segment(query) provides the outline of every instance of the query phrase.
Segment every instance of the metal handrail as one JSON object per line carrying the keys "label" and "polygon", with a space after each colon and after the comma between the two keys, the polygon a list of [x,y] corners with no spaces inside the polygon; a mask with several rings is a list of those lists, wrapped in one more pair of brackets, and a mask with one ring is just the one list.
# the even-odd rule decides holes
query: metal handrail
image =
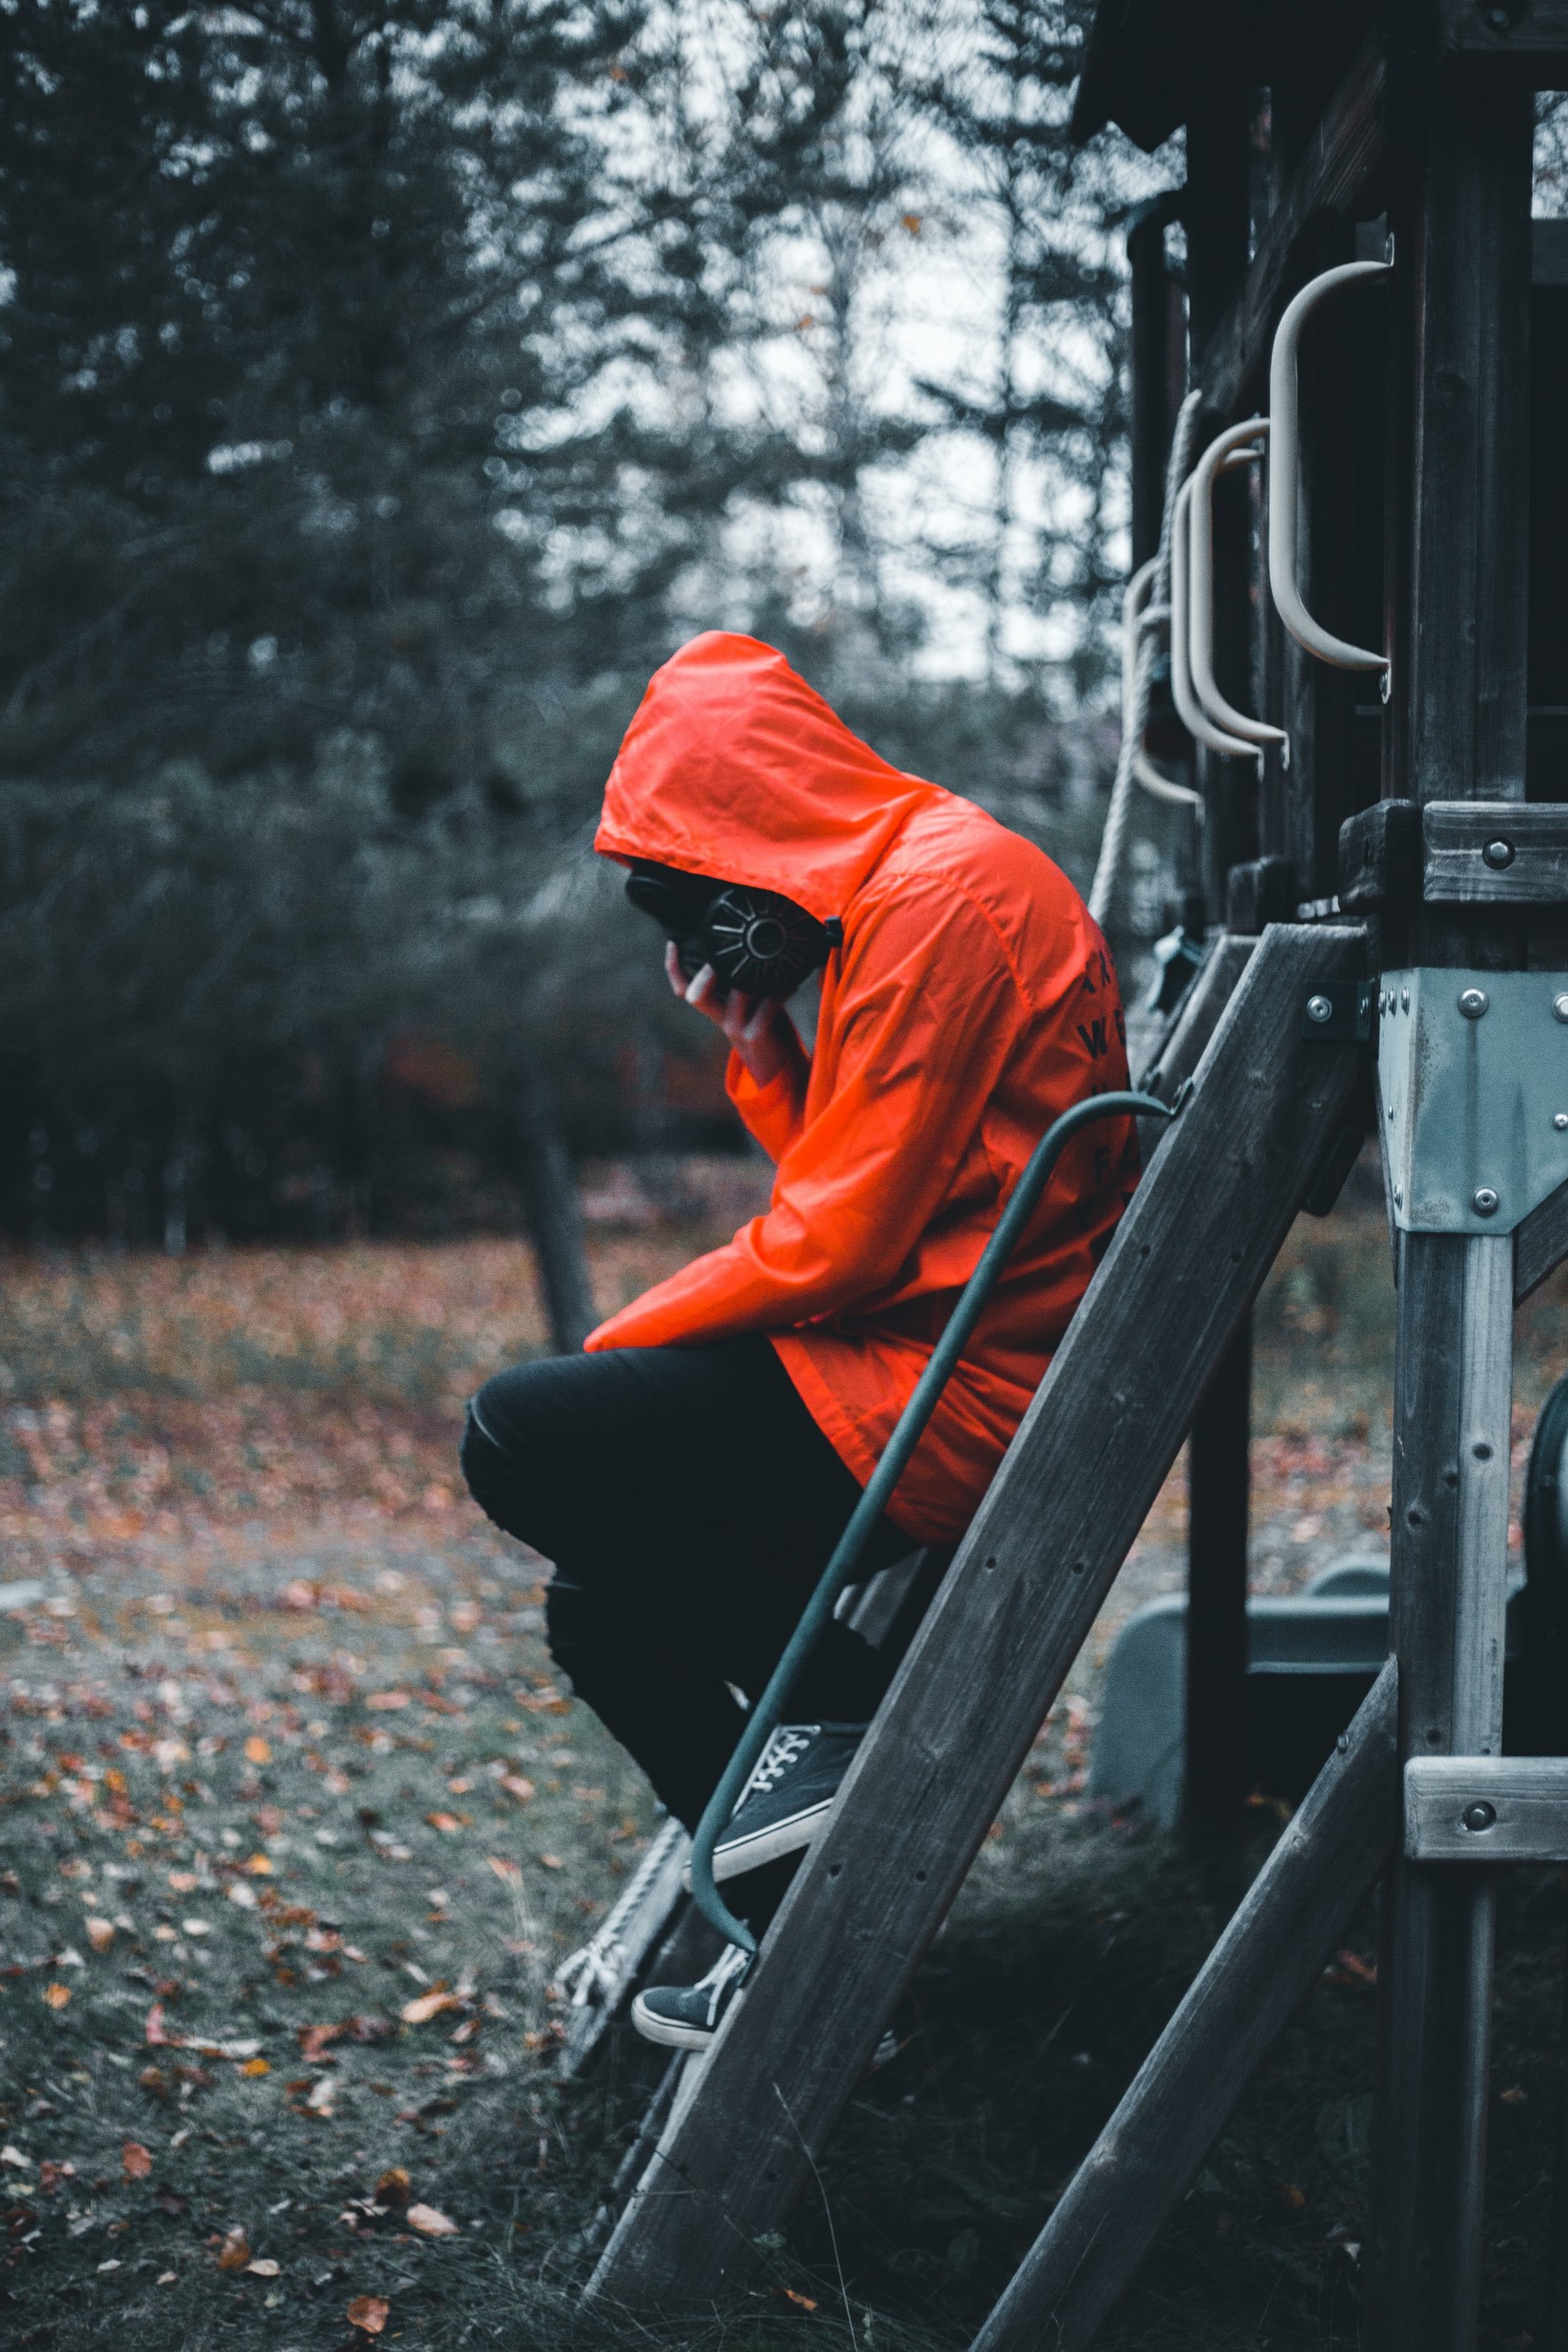
{"label": "metal handrail", "polygon": [[1305,321],[1327,295],[1348,284],[1387,276],[1393,268],[1391,239],[1390,260],[1348,263],[1321,273],[1298,292],[1282,315],[1273,343],[1270,369],[1270,409],[1273,431],[1268,538],[1268,570],[1271,591],[1284,626],[1304,651],[1326,663],[1354,671],[1380,671],[1382,699],[1387,703],[1391,694],[1392,668],[1387,655],[1355,646],[1324,629],[1307,611],[1298,587],[1298,508],[1299,465],[1298,346]]}
{"label": "metal handrail", "polygon": [[1171,680],[1173,701],[1183,724],[1197,741],[1224,757],[1256,760],[1261,756],[1256,746],[1216,726],[1197,700],[1190,667],[1190,513],[1196,475],[1188,477],[1177,498],[1173,514],[1171,567]]}
{"label": "metal handrail", "polygon": [[746,1924],[729,1911],[718,1892],[712,1871],[713,1851],[780,1720],[792,1688],[845,1587],[852,1583],[869,1538],[883,1514],[1015,1245],[1033,1215],[1067,1143],[1085,1126],[1110,1116],[1176,1117],[1185,1103],[1185,1089],[1170,1105],[1148,1094],[1128,1089],[1087,1099],[1058,1116],[1038,1144],[1012,1193],[766,1686],[753,1707],[740,1740],[695,1832],[689,1867],[693,1900],[710,1923],[730,1941],[755,1954],[758,1941]]}
{"label": "metal handrail", "polygon": [[1241,712],[1221,693],[1214,670],[1214,580],[1213,487],[1218,476],[1261,461],[1270,419],[1257,416],[1223,430],[1206,448],[1194,469],[1189,531],[1189,667],[1196,700],[1215,725],[1260,750],[1275,745],[1282,747],[1283,763],[1289,767],[1290,739],[1283,728]]}

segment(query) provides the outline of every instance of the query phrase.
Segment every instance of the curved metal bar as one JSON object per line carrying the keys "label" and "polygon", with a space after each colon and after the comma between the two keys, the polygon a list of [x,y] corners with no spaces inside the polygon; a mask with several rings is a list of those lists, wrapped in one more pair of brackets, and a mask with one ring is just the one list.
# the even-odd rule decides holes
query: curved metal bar
{"label": "curved metal bar", "polygon": [[[1133,725],[1138,707],[1137,696],[1138,660],[1143,636],[1153,628],[1168,624],[1171,616],[1169,606],[1151,607],[1150,602],[1161,562],[1156,554],[1132,575],[1124,592],[1122,645],[1122,723],[1124,730]],[[1165,775],[1153,765],[1140,738],[1131,755],[1132,777],[1150,796],[1164,803],[1191,808],[1202,816],[1202,795],[1187,785]]]}
{"label": "curved metal bar", "polygon": [[1308,613],[1298,587],[1298,499],[1299,477],[1298,349],[1304,322],[1328,294],[1345,285],[1390,274],[1393,261],[1360,261],[1331,269],[1309,282],[1286,308],[1275,334],[1270,365],[1270,404],[1272,431],[1271,494],[1269,503],[1268,563],[1270,588],[1284,626],[1306,653],[1337,667],[1381,673],[1383,700],[1390,699],[1391,665],[1386,655],[1354,645],[1328,632]]}
{"label": "curved metal bar", "polygon": [[1189,477],[1178,495],[1173,514],[1171,567],[1171,678],[1173,699],[1182,723],[1198,742],[1225,757],[1257,760],[1257,748],[1241,737],[1221,731],[1204,712],[1195,695],[1190,666],[1190,513],[1195,477]]}
{"label": "curved metal bar", "polygon": [[1261,441],[1269,432],[1269,419],[1255,416],[1221,432],[1202,454],[1194,469],[1189,530],[1190,590],[1189,663],[1195,698],[1213,723],[1260,751],[1271,745],[1283,746],[1285,763],[1289,765],[1289,737],[1282,728],[1240,712],[1221,693],[1214,671],[1214,593],[1213,486],[1219,475],[1262,460]]}
{"label": "curved metal bar", "polygon": [[[1170,621],[1170,610],[1168,606],[1152,607],[1149,603],[1161,563],[1158,555],[1148,560],[1131,577],[1124,592],[1122,639],[1121,703],[1123,731],[1134,728],[1139,707],[1137,689],[1139,654],[1144,634]],[[1202,814],[1202,796],[1192,788],[1156,769],[1143,745],[1141,737],[1132,750],[1131,762],[1133,778],[1150,796],[1169,805],[1192,808]]]}
{"label": "curved metal bar", "polygon": [[1147,1094],[1129,1090],[1093,1097],[1072,1106],[1054,1122],[1032,1153],[830,1558],[764,1690],[754,1705],[737,1746],[694,1835],[690,1863],[692,1896],[705,1917],[727,1940],[755,1953],[758,1942],[747,1925],[727,1909],[712,1878],[713,1850],[777,1725],[799,1672],[831,1616],[840,1593],[853,1580],[865,1544],[885,1509],[1010,1254],[1032,1217],[1067,1143],[1085,1126],[1110,1116],[1150,1116],[1169,1120],[1178,1115],[1186,1097],[1169,1105]]}

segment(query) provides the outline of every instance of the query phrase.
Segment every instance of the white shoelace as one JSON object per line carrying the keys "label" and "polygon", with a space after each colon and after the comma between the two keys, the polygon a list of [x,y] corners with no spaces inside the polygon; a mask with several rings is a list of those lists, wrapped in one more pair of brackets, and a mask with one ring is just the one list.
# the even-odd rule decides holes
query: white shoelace
{"label": "white shoelace", "polygon": [[708,2007],[710,2018],[716,2007],[718,1997],[733,1979],[744,1975],[750,1963],[750,1956],[741,1946],[729,1944],[707,1974],[699,1981],[695,1990],[708,1990],[714,1996]]}
{"label": "white shoelace", "polygon": [[781,1780],[787,1771],[809,1747],[820,1726],[779,1726],[747,1785],[740,1801],[743,1805],[752,1796],[768,1791]]}

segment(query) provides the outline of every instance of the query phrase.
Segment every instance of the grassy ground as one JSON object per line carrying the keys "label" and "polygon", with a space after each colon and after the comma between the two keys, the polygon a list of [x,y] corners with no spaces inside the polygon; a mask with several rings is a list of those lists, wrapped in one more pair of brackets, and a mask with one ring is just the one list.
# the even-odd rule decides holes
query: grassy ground
{"label": "grassy ground", "polygon": [[[460,1400],[476,1379],[541,1340],[527,1259],[509,1242],[166,1260],[14,1258],[0,1280],[0,1576],[42,1588],[0,1620],[0,2327],[5,2345],[313,2347],[645,2344],[636,2323],[573,2316],[590,2225],[657,2065],[625,2035],[579,2085],[559,2083],[550,1977],[613,1893],[653,1818],[639,1779],[557,1684],[540,1637],[538,1565],[489,1533],[461,1498],[452,1454]],[[1275,1825],[1265,1807],[1249,1847],[1199,1867],[1133,1822],[1106,1822],[1079,1800],[1099,1663],[1127,1606],[1179,1575],[1184,1505],[1179,1467],[900,2021],[901,2053],[861,2086],[808,2199],[752,2291],[670,2335],[687,2346],[962,2346],[1211,1940]],[[1365,1920],[1288,2036],[1106,2333],[1122,2348],[1346,2345],[1353,2341],[1371,2067],[1373,1933]],[[1380,1209],[1362,1193],[1329,1225],[1298,1228],[1259,1309],[1257,1576],[1283,1589],[1385,1527],[1390,1295]],[[1540,2338],[1564,1895],[1549,1873],[1511,1879],[1504,1897],[1486,2343],[1518,2348]],[[604,1240],[595,1270],[607,1305],[709,1238],[697,1228]],[[1519,1434],[1568,1348],[1564,1293],[1549,1291],[1520,1319]]]}

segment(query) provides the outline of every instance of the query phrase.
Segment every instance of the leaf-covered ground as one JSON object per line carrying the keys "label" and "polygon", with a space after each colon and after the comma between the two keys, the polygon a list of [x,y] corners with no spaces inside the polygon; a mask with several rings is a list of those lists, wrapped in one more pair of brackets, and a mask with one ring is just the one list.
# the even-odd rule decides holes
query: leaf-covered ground
{"label": "leaf-covered ground", "polygon": [[[658,2061],[621,2034],[583,2082],[560,2082],[553,1972],[612,1898],[654,1819],[640,1778],[559,1685],[541,1639],[540,1565],[488,1531],[462,1494],[453,1454],[463,1396],[542,1340],[527,1253],[494,1241],[164,1258],[12,1257],[0,1285],[0,2339],[10,2346],[118,2346],[612,2345],[649,2340],[637,2322],[573,2311],[598,2210]],[[1125,1609],[1180,1573],[1184,1505],[1179,1467],[901,2019],[899,2057],[862,2084],[809,2199],[747,2294],[668,2334],[688,2346],[963,2346],[1234,1902],[1270,1831],[1200,1867],[1132,1821],[1106,1822],[1080,1800],[1099,1664]],[[1283,2045],[1106,2334],[1121,2347],[1345,2345],[1353,2340],[1371,2059],[1373,1927],[1365,1921]],[[1335,1220],[1296,1233],[1259,1310],[1256,1577],[1278,1588],[1382,1537],[1387,1494],[1388,1257],[1377,1204],[1358,1193]],[[1507,1888],[1494,2107],[1487,2344],[1543,2342],[1540,2282],[1555,2103],[1560,1887],[1550,1874]],[[595,1272],[607,1307],[710,1237],[691,1227],[601,1239]],[[1519,1440],[1567,1348],[1557,1290],[1521,1318]]]}

